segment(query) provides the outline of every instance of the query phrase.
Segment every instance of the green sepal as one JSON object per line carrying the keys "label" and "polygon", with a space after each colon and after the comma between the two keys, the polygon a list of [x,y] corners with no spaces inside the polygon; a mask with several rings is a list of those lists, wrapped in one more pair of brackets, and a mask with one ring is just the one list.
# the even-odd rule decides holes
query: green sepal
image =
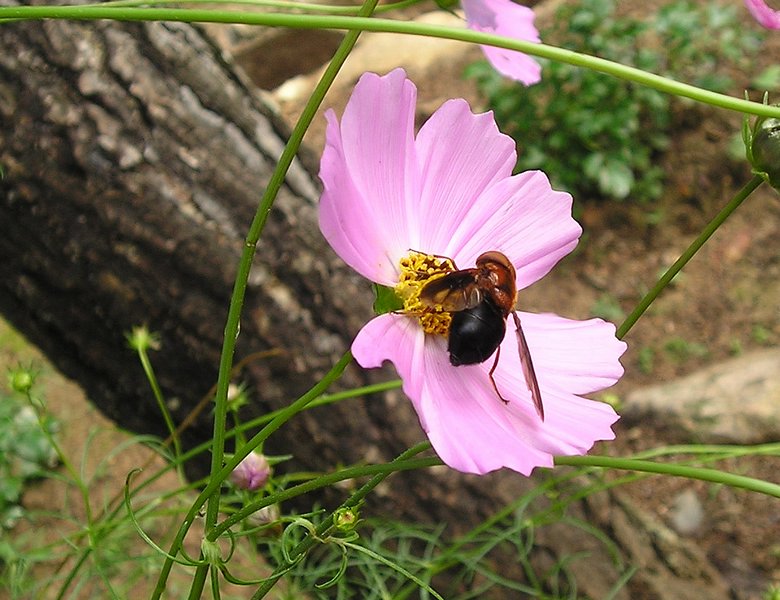
{"label": "green sepal", "polygon": [[453,11],[458,5],[458,0],[435,0],[438,7],[445,10],[449,12],[453,12]]}
{"label": "green sepal", "polygon": [[751,154],[753,171],[765,179],[775,190],[780,190],[780,118],[764,118],[758,119],[753,129]]}
{"label": "green sepal", "polygon": [[[746,148],[747,159],[751,165],[753,173],[759,176],[780,192],[780,119],[772,117],[757,117],[752,127],[750,125],[746,116],[743,122],[742,135]],[[768,98],[766,93],[763,99],[764,104],[768,104]]]}
{"label": "green sepal", "polygon": [[375,295],[375,300],[373,305],[374,311],[377,315],[403,310],[403,302],[393,288],[376,284],[372,284]]}

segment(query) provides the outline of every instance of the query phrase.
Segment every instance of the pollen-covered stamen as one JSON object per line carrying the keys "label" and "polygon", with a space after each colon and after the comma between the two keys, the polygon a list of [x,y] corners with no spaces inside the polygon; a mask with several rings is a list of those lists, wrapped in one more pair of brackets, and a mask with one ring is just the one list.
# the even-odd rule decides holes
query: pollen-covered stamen
{"label": "pollen-covered stamen", "polygon": [[419,296],[425,285],[431,281],[456,270],[455,266],[449,258],[414,251],[410,251],[409,255],[400,260],[400,273],[399,282],[395,288],[396,293],[403,301],[403,312],[417,318],[425,332],[431,334],[447,335],[451,320],[451,313],[443,311],[441,306],[432,306],[423,305]]}

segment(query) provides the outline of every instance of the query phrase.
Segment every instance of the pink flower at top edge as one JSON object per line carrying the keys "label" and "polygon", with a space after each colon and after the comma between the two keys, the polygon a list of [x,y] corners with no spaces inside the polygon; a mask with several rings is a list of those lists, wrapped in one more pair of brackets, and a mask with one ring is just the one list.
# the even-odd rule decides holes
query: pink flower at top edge
{"label": "pink flower at top edge", "polygon": [[[477,256],[492,249],[504,253],[516,267],[519,290],[538,280],[575,247],[582,230],[571,216],[571,195],[552,190],[546,176],[537,170],[511,175],[516,159],[513,140],[499,132],[491,113],[473,114],[463,99],[446,101],[414,135],[416,88],[400,68],[384,76],[366,72],[358,82],[339,122],[333,110],[327,112],[326,142],[319,171],[324,187],[319,209],[320,228],[327,240],[344,261],[369,280],[385,286],[397,286],[401,272],[400,261],[413,250],[452,258],[459,268],[473,267]],[[445,336],[425,333],[417,316],[392,312],[375,317],[360,330],[351,348],[356,361],[365,368],[379,367],[387,359],[394,364],[433,447],[446,464],[461,471],[482,474],[505,466],[527,475],[536,467],[552,467],[553,456],[586,454],[595,441],[613,439],[612,424],[619,418],[610,405],[580,397],[613,385],[624,372],[618,360],[627,346],[615,337],[615,326],[598,319],[577,322],[551,314],[520,313],[546,410],[544,422],[537,416],[523,375],[511,318],[494,378],[508,405],[499,400],[487,376],[493,360],[474,365],[453,367],[449,361]]]}
{"label": "pink flower at top edge", "polygon": [[[510,0],[460,0],[465,14],[468,27],[476,31],[494,34],[537,43],[540,41],[538,32],[534,25],[534,13],[532,9],[516,4]],[[481,46],[486,57],[494,68],[503,75],[527,85],[535,84],[541,80],[541,66],[531,57],[520,52],[489,46]]]}
{"label": "pink flower at top edge", "polygon": [[780,29],[780,10],[776,10],[769,7],[765,1],[761,0],[745,0],[745,4],[750,12],[760,25],[770,29]]}

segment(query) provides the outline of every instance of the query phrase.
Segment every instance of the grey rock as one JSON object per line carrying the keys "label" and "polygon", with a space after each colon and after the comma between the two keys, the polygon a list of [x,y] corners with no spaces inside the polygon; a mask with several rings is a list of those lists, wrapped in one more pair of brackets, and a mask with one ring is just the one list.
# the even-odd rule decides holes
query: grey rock
{"label": "grey rock", "polygon": [[691,489],[687,489],[678,494],[674,500],[670,514],[670,519],[671,525],[676,532],[682,535],[689,535],[695,533],[702,525],[704,518],[704,509],[700,500],[695,491]]}
{"label": "grey rock", "polygon": [[622,414],[627,424],[650,420],[694,434],[701,443],[730,443],[749,444],[780,440],[780,347],[767,350],[756,351],[706,368],[685,377],[666,383],[637,390],[627,396]]}

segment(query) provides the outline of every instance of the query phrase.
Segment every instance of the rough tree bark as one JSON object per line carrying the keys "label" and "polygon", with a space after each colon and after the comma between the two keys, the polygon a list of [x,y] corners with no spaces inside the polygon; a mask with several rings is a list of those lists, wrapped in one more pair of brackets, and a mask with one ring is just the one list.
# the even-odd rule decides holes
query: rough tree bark
{"label": "rough tree bark", "polygon": [[[197,28],[184,25],[53,22],[0,25],[0,162],[4,171],[0,187],[0,311],[66,374],[81,383],[93,402],[122,426],[138,432],[164,433],[161,418],[141,369],[127,347],[123,334],[142,323],[161,335],[162,348],[152,359],[175,418],[180,421],[214,383],[228,300],[244,234],[286,135],[266,103]],[[253,398],[246,417],[285,405],[315,382],[349,346],[352,336],[370,315],[370,287],[342,265],[320,237],[316,223],[317,182],[311,171],[296,163],[271,215],[254,266],[239,336],[237,359],[262,349],[284,349],[282,356],[253,362],[243,375]],[[270,453],[294,453],[293,468],[328,469],[338,464],[388,459],[424,437],[409,404],[396,392],[311,411],[295,419],[269,441]],[[448,522],[448,535],[464,531],[534,484],[511,473],[468,478],[444,469],[395,476],[393,485],[379,488],[372,506],[386,514],[419,522]],[[579,584],[582,591],[596,598],[617,578],[605,549],[591,548],[593,565]],[[571,532],[540,537],[541,562],[590,546],[588,535]],[[207,410],[184,436],[188,446],[212,436]],[[358,369],[350,369],[343,378],[344,385],[360,385],[368,380]],[[604,506],[591,514],[598,524],[608,522]],[[694,588],[702,582],[701,569],[689,581]],[[716,573],[706,572],[712,586],[718,590]],[[655,584],[655,597],[667,597]],[[629,548],[616,532],[618,546]],[[637,575],[638,586],[650,585]]]}

